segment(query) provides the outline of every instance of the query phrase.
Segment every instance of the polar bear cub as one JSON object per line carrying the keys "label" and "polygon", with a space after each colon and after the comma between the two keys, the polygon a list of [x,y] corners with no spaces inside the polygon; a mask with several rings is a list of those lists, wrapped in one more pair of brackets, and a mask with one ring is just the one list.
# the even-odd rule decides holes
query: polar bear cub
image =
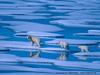
{"label": "polar bear cub", "polygon": [[69,45],[66,41],[59,41],[59,46],[60,44],[61,48],[65,48],[64,49],[68,48],[68,44]]}
{"label": "polar bear cub", "polygon": [[82,45],[79,46],[79,47],[81,50],[81,52],[88,52],[88,46]]}

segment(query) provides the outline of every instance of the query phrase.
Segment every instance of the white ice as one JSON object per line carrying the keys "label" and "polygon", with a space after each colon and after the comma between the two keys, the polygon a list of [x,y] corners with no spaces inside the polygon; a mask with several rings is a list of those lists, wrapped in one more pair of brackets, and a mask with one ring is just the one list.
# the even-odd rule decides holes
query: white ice
{"label": "white ice", "polygon": [[2,47],[1,46],[0,51],[9,51],[9,49]]}
{"label": "white ice", "polygon": [[65,71],[56,70],[45,68],[36,68],[24,66],[19,66],[7,65],[0,65],[0,71],[21,71],[25,72],[23,71],[28,72],[38,72],[45,73],[43,72],[47,73],[50,72],[48,73],[52,72],[50,73],[59,72],[63,72]]}
{"label": "white ice", "polygon": [[100,64],[100,61],[93,61],[93,63]]}
{"label": "white ice", "polygon": [[20,11],[16,10],[8,10],[10,11],[6,10],[0,10],[0,14],[28,14],[34,11],[33,9],[33,11],[25,10],[18,10]]}
{"label": "white ice", "polygon": [[83,22],[80,20],[81,21],[77,20],[79,21],[75,20],[54,20],[56,21],[52,21],[49,23],[59,24],[63,25],[67,27],[80,27],[93,28],[100,28],[100,26],[94,25],[85,25],[83,20]]}
{"label": "white ice", "polygon": [[60,40],[61,41],[65,41],[70,44],[76,44],[74,45],[83,44],[96,44],[98,42],[95,40],[84,40],[72,39],[55,39],[51,41],[47,41],[46,43],[51,44],[58,44]]}
{"label": "white ice", "polygon": [[97,57],[95,56],[100,57],[100,52],[78,52],[80,53],[75,53],[72,55],[81,56],[85,56],[83,55],[92,56]]}
{"label": "white ice", "polygon": [[[65,13],[73,10],[65,10],[57,9],[53,9],[48,11],[53,12]],[[52,16],[54,17],[50,17],[53,18],[57,18],[59,16]]]}
{"label": "white ice", "polygon": [[19,62],[19,57],[15,55],[11,54],[0,54],[0,62]]}
{"label": "white ice", "polygon": [[47,64],[45,65],[50,64],[52,65],[53,63],[53,61],[48,59],[42,58],[35,58],[25,57],[21,57],[11,54],[0,54],[0,63],[3,64],[7,64],[5,63],[10,64],[11,63],[12,64],[16,64],[21,62],[21,64]]}
{"label": "white ice", "polygon": [[5,39],[9,38],[9,37],[1,35],[0,36],[0,41],[1,39]]}
{"label": "white ice", "polygon": [[90,58],[94,59],[92,58],[96,59],[100,59],[100,52],[78,52],[80,53],[75,53],[73,54],[74,56],[79,58],[80,59],[85,60],[89,58]]}
{"label": "white ice", "polygon": [[12,29],[16,32],[20,32],[24,31],[28,32],[29,31],[46,31],[50,32],[61,31],[63,29],[55,26],[49,25],[48,25],[37,23],[32,22],[18,21],[0,21],[2,23],[10,24],[11,25],[15,25],[13,26],[6,26],[7,28],[11,28]]}
{"label": "white ice", "polygon": [[90,69],[96,69],[100,70],[100,65],[94,63],[84,62],[79,61],[81,62],[77,61],[72,62],[74,61],[62,61],[64,62],[61,61],[59,62],[55,62],[55,65],[66,67],[73,67],[87,69],[85,68]]}
{"label": "white ice", "polygon": [[100,33],[77,33],[74,35],[86,36],[100,36]]}
{"label": "white ice", "polygon": [[16,15],[18,16],[13,16],[13,18],[18,19],[28,19],[26,20],[35,19],[47,19],[47,17],[41,16],[37,16],[33,15],[35,16],[27,15],[19,15],[21,16]]}
{"label": "white ice", "polygon": [[[16,51],[34,51],[38,50],[47,51],[55,51],[53,52],[59,51],[57,52],[61,51],[65,51],[65,49],[59,48],[47,47],[49,48],[36,48],[35,46],[31,46],[31,43],[29,42],[25,42],[11,41],[0,41],[0,47],[6,48],[10,49],[14,51],[15,50]],[[26,50],[24,50],[24,49],[25,49]]]}
{"label": "white ice", "polygon": [[100,30],[88,30],[88,33],[100,33]]}
{"label": "white ice", "polygon": [[[36,59],[32,58],[34,59],[30,58],[20,58],[20,61],[24,63],[26,62],[26,63],[30,62],[31,64],[31,62],[36,63],[36,62],[40,63],[44,64],[42,63],[48,64],[46,63],[50,64],[54,63],[55,65],[60,66],[68,67],[81,68],[95,69],[100,69],[100,66],[99,65],[95,63],[81,62],[77,61],[79,62],[69,61],[61,61],[57,60],[45,59],[40,58]],[[11,66],[5,66],[7,65],[4,66],[3,64],[2,66],[0,65],[1,66],[0,69],[1,67],[0,71],[1,69],[4,70],[15,70],[28,71],[32,71],[35,69],[33,68],[34,69],[28,68],[27,70],[26,66],[24,70],[21,69],[25,67],[19,67],[15,66],[17,67],[12,66],[11,67],[13,68],[9,69],[7,68]],[[47,70],[49,69],[45,70],[42,68],[44,71],[48,72],[49,70]],[[40,69],[40,67],[38,71],[42,70]],[[8,58],[8,55],[7,56]],[[7,61],[7,60],[6,59],[6,61]],[[98,66],[97,67],[97,65],[98,65]],[[3,68],[2,69],[2,67],[3,67]],[[19,70],[19,68],[20,68],[20,69]],[[50,70],[50,71],[51,71],[52,70]]]}
{"label": "white ice", "polygon": [[14,35],[19,36],[23,36],[27,35],[25,36],[30,35],[38,37],[61,37],[59,36],[63,37],[63,35],[54,33],[43,32],[35,31],[28,31],[30,32],[22,33],[17,33]]}

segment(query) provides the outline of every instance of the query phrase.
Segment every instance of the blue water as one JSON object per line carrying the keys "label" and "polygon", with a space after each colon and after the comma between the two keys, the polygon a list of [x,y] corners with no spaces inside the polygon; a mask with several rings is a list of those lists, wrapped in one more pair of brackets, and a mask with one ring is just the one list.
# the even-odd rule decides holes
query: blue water
{"label": "blue water", "polygon": [[[64,30],[59,31],[55,31],[54,33],[58,33],[64,35],[66,39],[74,39],[91,40],[100,40],[100,36],[80,36],[76,36],[73,34],[78,33],[87,33],[89,29],[90,30],[100,30],[100,1],[98,0],[60,0],[24,0],[0,0],[0,36],[4,36],[8,38],[0,38],[0,40],[8,41],[24,41],[29,42],[26,38],[22,38],[14,36],[14,34],[17,32],[14,29],[9,27],[9,26],[13,27],[14,25],[15,24],[7,23],[3,23],[3,21],[15,21],[36,23],[47,25],[55,26],[60,28]],[[77,70],[84,71],[89,71],[86,69],[87,70],[77,69],[73,69],[56,66],[46,65],[32,64],[34,65],[29,64],[21,65],[23,64],[18,64],[16,65],[24,66],[28,66],[36,68],[40,67],[45,68],[49,68],[58,70],[69,71],[73,71]],[[95,27],[72,27],[61,24],[55,24],[51,22],[56,20],[72,20],[72,23],[69,24],[71,24],[73,23],[73,25],[88,25],[92,26],[90,25],[98,26],[97,28]],[[49,53],[43,52],[39,55],[43,58],[52,59],[56,59],[59,55],[59,53]],[[69,59],[66,61],[80,61],[87,62],[100,61],[100,59],[93,59],[81,60],[77,58],[70,54],[73,54],[73,52],[69,54]],[[3,53],[13,54],[22,57],[29,57],[29,53],[28,52],[20,51],[22,52],[16,51],[11,51],[9,52],[5,52]],[[99,42],[98,44],[93,45],[89,45],[90,51],[91,52],[95,52],[100,51],[100,47],[99,49],[98,47]],[[38,16],[46,17],[44,18],[32,18],[34,19],[20,18],[22,19],[14,17],[15,16],[19,16],[17,17],[24,16],[26,15],[35,16],[39,17]],[[72,51],[74,50],[81,51],[75,46],[70,46],[70,48]],[[11,10],[15,10],[15,12],[13,11],[9,14],[10,9]],[[94,71],[94,72],[97,70],[90,70],[91,72]],[[73,21],[76,21],[76,23],[74,24]],[[43,46],[46,47],[50,47],[48,46]],[[22,22],[20,25],[23,24]],[[45,40],[46,39],[42,40],[45,41]],[[55,11],[58,10],[60,11]],[[79,23],[82,22],[81,24]],[[7,73],[9,72],[4,72]],[[25,10],[27,11],[24,11]]]}

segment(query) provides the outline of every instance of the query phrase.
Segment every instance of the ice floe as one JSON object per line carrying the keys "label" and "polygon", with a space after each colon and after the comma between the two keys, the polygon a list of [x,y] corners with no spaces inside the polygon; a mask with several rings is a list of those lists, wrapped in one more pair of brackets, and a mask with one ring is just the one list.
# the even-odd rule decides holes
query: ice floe
{"label": "ice floe", "polygon": [[[59,60],[44,59],[44,58],[42,59],[42,58],[34,59],[34,58],[33,59],[32,58],[20,58],[20,61],[24,63],[30,63],[31,64],[31,63],[38,63],[38,64],[53,64],[53,63],[58,66],[63,66],[63,67],[71,67],[71,68],[96,69],[98,70],[100,69],[100,66],[97,64],[96,63],[80,62],[79,61],[77,62],[78,61],[74,62],[74,61],[59,61]],[[30,69],[28,71],[32,71],[32,69]],[[2,70],[5,70],[5,69],[2,69]],[[7,59],[6,61],[8,61]],[[8,69],[6,69],[7,71]],[[21,70],[21,67],[20,67]],[[46,70],[46,71],[48,71]],[[13,61],[14,61],[14,60]],[[98,65],[98,66],[97,65]],[[11,69],[12,70],[12,69]],[[16,69],[15,70],[16,70]],[[18,69],[17,69],[18,70]],[[24,70],[23,70],[24,71]],[[26,70],[27,71],[27,70]],[[38,71],[39,71],[39,70]]]}
{"label": "ice floe", "polygon": [[19,36],[26,36],[30,35],[36,37],[65,37],[63,35],[54,33],[45,32],[33,31],[28,31],[30,32],[22,33],[17,33],[14,35]]}
{"label": "ice floe", "polygon": [[46,73],[51,72],[55,72],[60,70],[54,70],[46,68],[47,69],[43,68],[35,68],[24,66],[18,66],[6,65],[0,65],[0,71],[17,71],[22,72],[20,71],[25,72],[42,72],[40,73],[44,72],[48,72]]}
{"label": "ice floe", "polygon": [[[95,74],[95,72],[86,71],[69,71],[71,72],[67,71],[65,72],[56,72],[56,74],[54,72],[53,75],[62,75],[63,75],[71,73],[71,74],[75,74],[84,73],[85,75],[89,75],[86,73],[92,73],[92,75],[97,75],[99,75],[100,73],[100,72],[96,72],[97,73]],[[34,72],[30,73],[24,72],[26,73],[22,72],[19,72],[21,73],[14,72],[16,73],[0,73],[3,75],[51,75],[51,73],[32,73]]]}
{"label": "ice floe", "polygon": [[100,64],[100,61],[93,61],[93,63]]}
{"label": "ice floe", "polygon": [[98,59],[99,58],[100,60],[100,52],[80,52],[78,53],[74,53],[73,55],[77,57],[81,57],[92,58],[97,58]]}
{"label": "ice floe", "polygon": [[0,51],[9,51],[9,49],[7,48],[2,47],[1,46]]}
{"label": "ice floe", "polygon": [[100,30],[88,30],[88,33],[100,33]]}
{"label": "ice floe", "polygon": [[9,38],[9,37],[1,35],[0,36],[0,41],[1,39],[5,39]]}
{"label": "ice floe", "polygon": [[28,32],[29,31],[34,31],[32,30],[37,31],[46,31],[50,32],[59,31],[63,29],[55,26],[49,25],[48,25],[37,23],[32,22],[18,21],[1,21],[0,23],[4,23],[12,25],[15,25],[13,26],[5,26],[8,28],[12,29],[16,32],[20,32],[24,31]]}
{"label": "ice floe", "polygon": [[52,21],[49,23],[59,24],[63,25],[67,27],[80,27],[93,28],[100,28],[100,26],[94,25],[85,25],[84,22],[80,21],[72,20],[54,20],[56,21]]}
{"label": "ice floe", "polygon": [[16,15],[18,16],[13,16],[13,18],[18,19],[24,19],[28,20],[33,19],[31,20],[36,19],[47,19],[47,17],[41,16],[37,16],[33,15],[35,16],[29,15],[31,16],[27,15],[19,15],[21,16]]}
{"label": "ice floe", "polygon": [[86,36],[100,36],[100,33],[77,33],[74,35]]}
{"label": "ice floe", "polygon": [[19,57],[15,55],[11,54],[2,54],[1,52],[0,57],[0,62],[7,62],[5,63],[12,62],[20,62],[19,59]]}
{"label": "ice floe", "polygon": [[79,62],[75,61],[77,62],[69,61],[62,61],[64,62],[60,61],[62,62],[55,62],[55,65],[66,67],[72,67],[76,68],[74,67],[78,68],[89,69],[96,69],[100,70],[100,66],[97,64],[85,62],[81,62],[77,61]]}
{"label": "ice floe", "polygon": [[48,58],[47,60],[44,58],[35,58],[25,57],[21,57],[11,54],[0,54],[0,63],[4,64],[2,63],[6,64],[7,63],[12,64],[16,63],[15,64],[19,63],[22,64],[47,64],[45,65],[50,64],[52,65],[53,63],[51,60],[50,62]]}
{"label": "ice floe", "polygon": [[21,11],[15,10],[8,10],[10,11],[6,10],[0,10],[0,14],[6,14],[4,15],[9,14],[27,14],[28,12],[28,14],[32,12],[34,11],[24,10],[19,10]]}
{"label": "ice floe", "polygon": [[51,41],[47,41],[46,43],[51,44],[56,44],[60,42],[58,41],[64,41],[70,44],[78,45],[78,44],[82,45],[80,44],[96,44],[98,42],[94,40],[95,41],[91,40],[93,41],[89,40],[84,40],[72,39],[55,39]]}
{"label": "ice floe", "polygon": [[[62,49],[62,48],[53,48],[53,47],[48,47],[48,48],[45,47],[45,48],[36,48],[37,47],[31,46],[31,43],[28,42],[17,42],[17,41],[0,41],[0,47],[3,47],[3,48],[8,48],[8,49],[15,50],[16,51],[17,50],[17,51],[21,51],[22,50],[22,51],[29,51],[32,50],[32,51],[36,51],[36,50],[42,50],[42,51],[58,51],[59,52],[59,51],[65,51],[65,49]],[[24,49],[26,49],[24,50]],[[23,50],[22,49],[23,49]]]}

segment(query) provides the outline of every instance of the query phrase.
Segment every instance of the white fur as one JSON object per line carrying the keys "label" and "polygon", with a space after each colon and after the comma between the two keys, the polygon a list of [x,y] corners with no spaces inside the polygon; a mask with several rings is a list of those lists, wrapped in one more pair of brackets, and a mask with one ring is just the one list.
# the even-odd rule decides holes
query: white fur
{"label": "white fur", "polygon": [[67,48],[68,44],[67,42],[63,41],[59,41],[59,46],[60,44],[61,48]]}
{"label": "white fur", "polygon": [[80,48],[82,52],[88,52],[88,46],[87,46],[82,45],[78,47]]}

